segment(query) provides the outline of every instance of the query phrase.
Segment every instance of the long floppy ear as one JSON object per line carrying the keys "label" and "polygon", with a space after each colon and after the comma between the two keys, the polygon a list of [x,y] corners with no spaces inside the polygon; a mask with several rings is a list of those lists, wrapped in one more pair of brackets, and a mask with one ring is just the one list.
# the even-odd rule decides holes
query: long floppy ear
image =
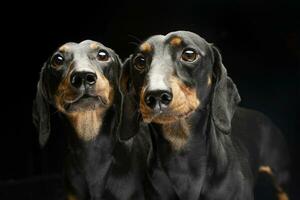
{"label": "long floppy ear", "polygon": [[119,79],[119,86],[120,92],[124,95],[125,95],[130,91],[131,83],[130,73],[132,62],[132,55],[130,55],[130,57],[125,60],[122,66],[122,67]]}
{"label": "long floppy ear", "polygon": [[45,89],[44,72],[46,67],[45,63],[40,73],[40,78],[38,82],[37,89],[36,97],[34,101],[33,102],[33,108],[32,112],[33,122],[39,133],[39,142],[41,147],[44,147],[49,137],[50,133],[50,117],[49,104],[47,100],[47,95]]}
{"label": "long floppy ear", "polygon": [[217,48],[213,47],[214,63],[213,69],[215,81],[214,86],[212,97],[212,116],[215,124],[217,128],[225,134],[229,134],[231,130],[231,121],[234,114],[237,106],[241,100],[236,86],[230,77],[227,76],[227,72],[222,62],[222,58]]}
{"label": "long floppy ear", "polygon": [[114,64],[111,76],[112,76],[115,88],[118,88],[120,75],[121,74],[122,62],[118,54],[116,54],[114,50],[110,49],[110,51],[111,51],[113,55],[113,59],[115,64]]}
{"label": "long floppy ear", "polygon": [[118,139],[121,141],[127,140],[134,136],[138,133],[140,120],[140,115],[137,101],[136,100],[136,93],[131,81],[130,72],[132,59],[132,55],[130,57],[126,59],[122,67],[121,74],[119,80],[119,90],[122,95],[122,103],[120,107],[120,115],[118,133]]}
{"label": "long floppy ear", "polygon": [[110,76],[110,80],[113,80],[113,85],[115,92],[114,96],[114,100],[117,105],[118,108],[118,110],[121,104],[122,98],[122,94],[120,93],[119,84],[119,80],[121,72],[122,64],[122,62],[119,56],[112,50],[111,50],[113,55],[114,65],[111,71],[109,72],[111,72]]}

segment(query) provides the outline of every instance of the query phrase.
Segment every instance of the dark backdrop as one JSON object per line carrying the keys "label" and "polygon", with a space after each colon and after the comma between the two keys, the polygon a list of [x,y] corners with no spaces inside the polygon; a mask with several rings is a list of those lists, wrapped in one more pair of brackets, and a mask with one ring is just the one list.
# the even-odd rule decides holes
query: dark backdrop
{"label": "dark backdrop", "polygon": [[38,75],[43,63],[56,48],[66,42],[72,41],[78,42],[87,38],[97,40],[114,49],[123,60],[136,48],[131,42],[138,42],[154,34],[164,34],[176,30],[188,30],[196,32],[209,41],[214,43],[221,51],[224,63],[230,75],[238,86],[242,99],[243,106],[259,110],[268,115],[282,130],[288,142],[293,161],[291,170],[293,180],[291,188],[292,199],[299,199],[299,158],[298,153],[300,149],[299,120],[299,96],[300,76],[299,72],[300,50],[299,46],[300,42],[300,7],[298,1],[266,1],[254,0],[238,1],[231,0],[225,1],[209,0],[203,1],[197,0],[191,1],[183,0],[166,2],[143,1],[137,2],[97,1],[97,3],[83,1],[78,3],[72,2],[68,4],[60,2],[20,3],[14,2],[1,8],[7,12],[1,12],[1,102],[0,161],[0,198],[13,199],[13,196],[22,196],[26,199],[34,199],[36,190],[51,193],[51,181],[56,184],[55,180],[60,179],[57,174],[61,171],[62,159],[61,149],[64,143],[63,133],[59,131],[59,123],[55,118],[55,112],[52,116],[55,126],[47,147],[43,150],[39,149],[37,133],[32,124],[31,113],[32,101],[35,95]]}

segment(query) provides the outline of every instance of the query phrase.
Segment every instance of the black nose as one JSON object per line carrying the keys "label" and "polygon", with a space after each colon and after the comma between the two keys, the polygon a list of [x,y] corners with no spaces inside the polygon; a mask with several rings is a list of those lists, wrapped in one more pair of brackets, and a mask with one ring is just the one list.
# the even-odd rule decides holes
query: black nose
{"label": "black nose", "polygon": [[146,105],[153,109],[158,106],[159,106],[159,110],[160,109],[169,105],[172,100],[172,94],[170,91],[162,90],[157,90],[153,91],[147,91],[145,95],[144,102],[145,100]]}
{"label": "black nose", "polygon": [[91,72],[74,72],[71,76],[71,84],[76,88],[80,88],[83,84],[86,88],[87,87],[91,86],[95,84],[97,79],[97,75],[95,73]]}

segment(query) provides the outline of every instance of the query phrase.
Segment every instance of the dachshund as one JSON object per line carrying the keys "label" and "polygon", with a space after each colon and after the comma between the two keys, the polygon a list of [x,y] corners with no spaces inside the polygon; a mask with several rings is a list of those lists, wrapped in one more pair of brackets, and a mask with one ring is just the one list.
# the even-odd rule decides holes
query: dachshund
{"label": "dachshund", "polygon": [[152,162],[148,162],[148,168],[147,172],[152,186],[158,195],[155,199],[175,199],[194,200],[203,199],[214,200],[218,199],[227,200],[250,200],[254,198],[253,188],[259,171],[271,175],[278,193],[278,198],[287,200],[287,196],[283,189],[288,184],[289,176],[289,157],[286,143],[278,128],[264,115],[260,112],[238,106],[241,99],[236,86],[229,76],[222,62],[221,54],[217,48],[195,33],[184,31],[178,31],[163,35],[152,36],[140,44],[136,52],[129,57],[125,63],[120,83],[121,87],[132,93],[143,122],[148,124],[148,132],[152,139]]}
{"label": "dachshund", "polygon": [[122,98],[118,85],[122,64],[117,54],[111,49],[98,42],[86,40],[79,43],[67,43],[58,48],[43,66],[40,74],[40,78],[38,82],[36,98],[33,105],[33,119],[39,133],[39,142],[41,146],[45,145],[51,132],[50,113],[50,107],[56,109],[60,115],[60,119],[65,125],[67,152],[65,158],[64,173],[67,196],[68,200],[107,199],[144,199],[144,191],[142,182],[145,175],[143,171],[149,147],[149,136],[141,133],[127,141],[118,139],[130,128],[125,126],[119,132],[119,122],[122,116],[120,111],[124,108],[128,110],[127,106],[122,104]]}

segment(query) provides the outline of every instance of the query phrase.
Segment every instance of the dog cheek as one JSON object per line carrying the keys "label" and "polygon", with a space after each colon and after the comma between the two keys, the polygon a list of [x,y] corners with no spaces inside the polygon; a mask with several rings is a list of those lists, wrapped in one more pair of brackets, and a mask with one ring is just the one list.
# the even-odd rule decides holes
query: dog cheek
{"label": "dog cheek", "polygon": [[99,77],[99,82],[98,80],[96,86],[95,91],[96,89],[96,94],[102,98],[107,104],[107,105],[111,105],[114,99],[114,91],[113,84],[112,82],[111,84],[105,76],[98,73],[97,72],[97,77]]}
{"label": "dog cheek", "polygon": [[65,112],[65,108],[64,107],[66,99],[67,101],[71,101],[75,99],[78,95],[77,93],[70,88],[68,82],[67,84],[63,82],[59,85],[59,86],[54,96],[54,100],[56,108],[60,111],[63,112]]}
{"label": "dog cheek", "polygon": [[171,86],[173,94],[173,101],[172,101],[170,106],[171,110],[177,110],[175,111],[179,114],[184,114],[192,111],[196,109],[200,106],[200,101],[197,96],[196,90],[192,88],[188,87],[181,81],[177,78],[173,77],[171,81]]}
{"label": "dog cheek", "polygon": [[62,79],[58,85],[56,90],[54,94],[54,101],[55,105],[59,111],[64,112],[65,112],[64,105],[66,100],[71,100],[75,99],[78,94],[74,91],[72,89],[70,86],[70,72],[68,72],[66,76]]}
{"label": "dog cheek", "polygon": [[66,80],[63,81],[59,84],[54,96],[54,102],[57,109],[61,112],[65,112],[64,105],[64,98],[65,94],[64,96],[65,90],[66,92],[68,88],[68,84]]}
{"label": "dog cheek", "polygon": [[109,105],[113,105],[112,104],[114,100],[114,95],[115,93],[113,87],[109,87],[108,98]]}
{"label": "dog cheek", "polygon": [[201,103],[200,99],[198,99],[196,90],[194,89],[193,89],[186,94],[187,100],[189,102],[189,106],[191,110],[195,110],[196,109],[200,106],[200,101]]}
{"label": "dog cheek", "polygon": [[170,83],[171,81],[171,87],[173,95],[173,100],[171,101],[170,108],[171,110],[175,110],[180,107],[180,108],[184,108],[186,106],[181,106],[184,105],[186,102],[186,98],[180,87],[180,83],[178,79],[176,78],[171,78]]}
{"label": "dog cheek", "polygon": [[59,111],[64,113],[65,111],[64,107],[63,106],[63,100],[62,95],[55,95],[54,100],[55,106],[58,110]]}
{"label": "dog cheek", "polygon": [[140,95],[140,104],[139,102],[140,111],[142,115],[144,122],[149,123],[151,120],[151,111],[147,105],[146,105],[144,100],[146,88],[144,85],[141,89],[140,93],[139,97]]}

